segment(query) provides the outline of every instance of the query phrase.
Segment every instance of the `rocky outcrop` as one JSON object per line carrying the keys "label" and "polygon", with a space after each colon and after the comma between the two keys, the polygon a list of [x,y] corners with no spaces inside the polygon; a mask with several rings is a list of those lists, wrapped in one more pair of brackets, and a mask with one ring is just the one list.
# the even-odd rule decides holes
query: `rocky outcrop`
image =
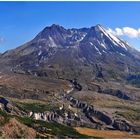
{"label": "rocky outcrop", "polygon": [[118,98],[126,100],[132,100],[132,98],[127,95],[127,93],[119,89],[104,88],[97,84],[93,82],[91,83],[89,83],[88,86],[88,90],[95,91],[102,94],[107,94],[118,97]]}
{"label": "rocky outcrop", "polygon": [[7,106],[9,102],[8,101],[8,100],[2,97],[0,97],[0,108],[4,111],[5,111],[9,113],[11,112],[10,108],[7,107],[9,106]]}
{"label": "rocky outcrop", "polygon": [[73,79],[75,80],[69,80],[73,85],[73,86],[76,90],[81,91],[82,90],[82,86],[77,82],[77,79]]}
{"label": "rocky outcrop", "polygon": [[124,92],[120,90],[116,89],[117,90],[113,89],[104,89],[102,92],[102,93],[107,94],[118,97],[118,98],[126,100],[131,100],[131,98]]}
{"label": "rocky outcrop", "polygon": [[28,113],[28,117],[30,117],[36,120],[41,120],[49,122],[55,122],[62,123],[63,120],[62,117],[57,114],[58,113],[54,111],[48,112],[50,111],[41,113],[37,112],[30,112]]}
{"label": "rocky outcrop", "polygon": [[14,105],[10,105],[10,103],[4,98],[0,98],[1,105],[3,102],[3,106],[5,105],[8,110],[8,111],[4,109],[3,111],[5,111],[8,113],[13,114],[11,115],[27,116],[31,118],[37,120],[41,120],[49,122],[56,122],[62,124],[64,124],[75,127],[76,126],[82,126],[99,129],[112,129],[130,132],[138,133],[140,132],[140,128],[136,126],[132,126],[130,122],[128,122],[124,119],[121,119],[113,117],[109,114],[96,108],[95,107],[77,99],[72,97],[67,97],[66,95],[64,99],[68,101],[69,105],[69,109],[71,108],[75,108],[77,109],[77,113],[69,110],[63,105],[59,107],[61,108],[54,109],[51,111],[46,111],[41,113],[39,112],[29,112],[28,115],[27,115],[26,111],[22,110],[22,108],[18,108],[18,106]]}
{"label": "rocky outcrop", "polygon": [[104,113],[97,110],[92,106],[87,104],[88,103],[82,102],[81,102],[78,100],[71,97],[70,100],[72,108],[73,107],[79,108],[82,109],[82,112],[85,113],[86,116],[93,122],[94,122],[93,119],[93,117],[104,123],[108,125],[111,125],[112,123],[112,118],[107,115]]}
{"label": "rocky outcrop", "polygon": [[[69,105],[72,107],[77,108],[81,110],[81,112],[83,112],[88,119],[88,122],[92,122],[94,124],[89,127],[100,129],[105,127],[107,129],[111,129],[109,128],[123,131],[138,133],[140,133],[140,128],[135,126],[132,126],[130,122],[128,122],[124,119],[120,119],[116,118],[110,116],[110,114],[108,114],[97,109],[93,106],[91,105],[89,105],[85,102],[80,101],[72,97],[66,99],[69,100],[71,104]],[[88,123],[84,123],[84,126],[89,126],[89,124]]]}
{"label": "rocky outcrop", "polygon": [[130,132],[130,131],[134,131],[132,130],[132,126],[125,120],[118,119],[114,120],[114,122],[112,126],[116,129],[118,130]]}
{"label": "rocky outcrop", "polygon": [[140,134],[140,126],[132,126],[132,129],[134,133],[139,134]]}
{"label": "rocky outcrop", "polygon": [[[92,122],[100,122],[100,124],[102,124],[111,125],[112,123],[112,118],[107,115],[104,113],[97,110],[91,110],[91,113],[88,112],[88,110],[86,114],[89,119],[90,117],[90,120],[94,121]],[[95,120],[96,120],[97,121],[95,121]]]}

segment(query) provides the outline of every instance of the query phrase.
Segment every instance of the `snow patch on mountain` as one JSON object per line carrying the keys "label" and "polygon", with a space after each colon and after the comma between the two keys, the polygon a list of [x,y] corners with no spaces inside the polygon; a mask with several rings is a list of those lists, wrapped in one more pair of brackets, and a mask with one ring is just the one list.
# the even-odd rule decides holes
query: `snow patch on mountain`
{"label": "snow patch on mountain", "polygon": [[86,33],[82,35],[80,40],[78,41],[82,41],[87,34],[88,33]]}
{"label": "snow patch on mountain", "polygon": [[107,52],[103,50],[104,53],[108,53]]}
{"label": "snow patch on mountain", "polygon": [[106,36],[112,41],[114,45],[118,46],[119,45],[120,46],[126,50],[127,50],[127,48],[125,44],[119,39],[108,31],[101,26],[98,25],[98,27],[104,34]]}
{"label": "snow patch on mountain", "polygon": [[52,47],[57,47],[57,46],[54,41],[52,37],[49,36],[50,44],[48,44]]}
{"label": "snow patch on mountain", "polygon": [[39,50],[38,55],[39,57],[42,53],[42,50]]}
{"label": "snow patch on mountain", "polygon": [[90,45],[94,45],[92,44],[94,43],[90,42],[89,41]]}
{"label": "snow patch on mountain", "polygon": [[98,52],[101,56],[102,54],[99,49],[95,46],[95,49],[97,50],[97,54]]}
{"label": "snow patch on mountain", "polygon": [[120,53],[120,55],[125,56],[125,54]]}
{"label": "snow patch on mountain", "polygon": [[[100,45],[105,49],[107,49],[107,46],[106,48],[105,43],[99,42]],[[103,40],[103,42],[104,42],[104,41]]]}

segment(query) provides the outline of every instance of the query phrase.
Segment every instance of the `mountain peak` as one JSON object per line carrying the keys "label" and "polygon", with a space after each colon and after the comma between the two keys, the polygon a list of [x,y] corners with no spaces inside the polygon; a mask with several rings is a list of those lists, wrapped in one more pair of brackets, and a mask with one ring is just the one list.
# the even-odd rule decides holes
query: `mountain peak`
{"label": "mountain peak", "polygon": [[94,27],[98,27],[99,28],[103,26],[100,24],[98,24]]}
{"label": "mountain peak", "polygon": [[66,30],[64,27],[58,24],[53,24],[48,28],[61,31]]}
{"label": "mountain peak", "polygon": [[96,24],[98,25],[94,26],[95,30],[103,32],[103,33],[107,31],[106,30],[101,24]]}
{"label": "mountain peak", "polygon": [[57,24],[53,24],[50,26],[48,26],[43,29],[42,32],[46,32],[55,31],[60,31],[58,32],[63,31],[66,29],[64,27]]}
{"label": "mountain peak", "polygon": [[53,24],[49,27],[54,28],[61,28],[63,27],[58,24]]}
{"label": "mountain peak", "polygon": [[[71,60],[70,61],[70,63],[72,59],[76,65],[80,63],[83,65],[85,63],[98,63],[98,59],[106,59],[106,61],[110,61],[111,57],[116,59],[120,58],[124,61],[121,63],[124,63],[127,58],[131,60],[132,64],[133,63],[133,59],[137,58],[139,61],[140,57],[139,52],[135,51],[134,51],[124,42],[117,37],[116,37],[101,25],[99,24],[90,28],[72,29],[66,29],[59,25],[54,24],[52,25],[47,27],[40,32],[34,39],[22,46],[18,47],[18,48],[6,53],[0,57],[8,57],[13,59],[13,57],[19,58],[22,60],[24,56],[28,58],[31,58],[29,64],[28,64],[30,68],[31,63],[33,67],[37,67],[40,65],[47,63],[49,64],[53,62],[54,63],[61,63],[64,59],[64,66],[68,64],[69,62],[67,64],[67,59]],[[26,66],[26,60],[28,59],[25,59],[25,68]],[[97,59],[97,62],[94,61]]]}

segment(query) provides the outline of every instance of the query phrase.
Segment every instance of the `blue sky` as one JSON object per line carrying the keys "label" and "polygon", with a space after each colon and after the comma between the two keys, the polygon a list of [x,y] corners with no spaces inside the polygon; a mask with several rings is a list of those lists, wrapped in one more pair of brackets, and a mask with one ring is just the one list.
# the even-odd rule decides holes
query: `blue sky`
{"label": "blue sky", "polygon": [[[134,47],[140,50],[140,29],[139,31],[140,25],[140,2],[0,2],[0,53],[5,51],[19,46],[30,40],[45,27],[50,25],[54,23],[59,24],[67,28],[77,27],[75,28],[88,27],[93,26],[97,24],[101,24],[105,27],[110,29],[113,33],[126,40]],[[118,34],[118,30],[115,29],[119,28],[122,34]],[[132,32],[132,37],[131,35]]]}

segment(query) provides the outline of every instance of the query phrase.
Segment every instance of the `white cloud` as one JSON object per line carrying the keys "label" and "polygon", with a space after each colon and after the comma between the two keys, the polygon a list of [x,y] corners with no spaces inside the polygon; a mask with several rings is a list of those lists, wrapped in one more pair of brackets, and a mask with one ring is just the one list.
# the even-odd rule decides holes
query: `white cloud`
{"label": "white cloud", "polygon": [[119,35],[123,35],[123,33],[122,29],[118,28],[116,28],[115,31],[116,31],[116,35],[121,36]]}
{"label": "white cloud", "polygon": [[140,36],[140,27],[139,29],[135,29],[130,27],[124,27],[122,28],[116,28],[113,30],[109,28],[108,31],[113,34],[117,36],[126,36],[130,38],[139,38]]}
{"label": "white cloud", "polygon": [[139,30],[137,30],[133,28],[128,27],[124,27],[123,30],[124,35],[127,35],[128,37],[135,38],[139,37]]}

